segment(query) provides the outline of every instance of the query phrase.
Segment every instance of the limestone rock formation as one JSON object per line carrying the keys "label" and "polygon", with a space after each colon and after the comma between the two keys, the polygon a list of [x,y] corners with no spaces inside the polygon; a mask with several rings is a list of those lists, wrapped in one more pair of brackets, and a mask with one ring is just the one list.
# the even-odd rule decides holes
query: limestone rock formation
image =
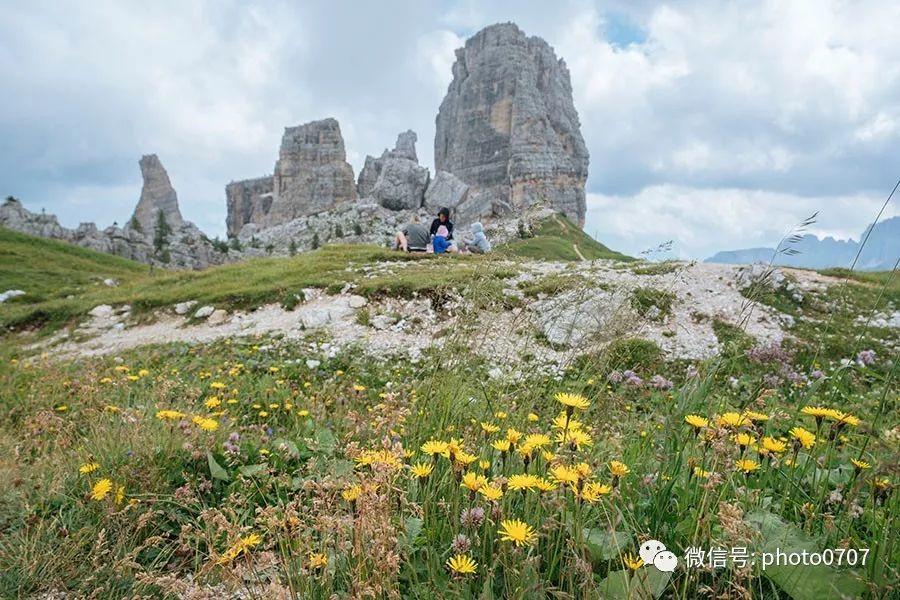
{"label": "limestone rock formation", "polygon": [[517,213],[532,204],[545,203],[583,226],[585,213],[585,183],[588,171],[588,153],[580,131],[580,123],[574,106],[568,68],[543,39],[526,36],[515,24],[506,23],[487,27],[468,40],[463,48],[457,50],[452,81],[436,117],[435,164],[437,170],[451,173],[470,186],[468,194],[481,211],[488,203],[495,214]]}
{"label": "limestone rock formation", "polygon": [[285,129],[281,145],[279,158],[275,166],[272,203],[261,223],[267,225],[281,224],[301,216],[311,215],[331,209],[342,202],[356,199],[357,195],[352,167],[346,161],[345,147],[338,122],[333,117]]}
{"label": "limestone rock formation", "polygon": [[415,146],[417,135],[411,129],[399,134],[393,150],[385,150],[379,159],[367,155],[365,164],[359,175],[357,189],[360,197],[372,197],[383,206],[392,210],[404,210],[417,209],[422,206],[425,190],[428,184],[429,173],[427,168],[419,166]]}
{"label": "limestone rock formation", "polygon": [[[23,233],[61,240],[98,251],[117,255],[141,262],[172,268],[202,268],[214,264],[220,264],[237,256],[228,256],[214,247],[212,243],[194,224],[183,219],[178,208],[177,197],[166,172],[156,155],[146,155],[139,161],[144,181],[141,196],[130,223],[122,227],[114,225],[101,230],[93,223],[81,223],[75,230],[61,226],[54,215],[36,214],[26,209],[18,200],[11,198],[0,205],[0,225]],[[159,213],[165,217],[169,230],[158,245],[155,240]]]}
{"label": "limestone rock formation", "polygon": [[228,183],[226,187],[227,214],[226,218],[227,234],[231,237],[237,236],[244,225],[248,223],[259,223],[264,221],[272,205],[274,196],[273,192],[274,180],[272,176],[258,178]]}
{"label": "limestone rock formation", "polygon": [[140,229],[144,232],[152,232],[158,221],[158,212],[162,212],[168,225],[174,230],[179,229],[184,223],[178,204],[177,195],[171,183],[167,173],[156,154],[143,155],[139,162],[143,180],[143,184],[140,198],[132,217],[132,222],[138,223]]}

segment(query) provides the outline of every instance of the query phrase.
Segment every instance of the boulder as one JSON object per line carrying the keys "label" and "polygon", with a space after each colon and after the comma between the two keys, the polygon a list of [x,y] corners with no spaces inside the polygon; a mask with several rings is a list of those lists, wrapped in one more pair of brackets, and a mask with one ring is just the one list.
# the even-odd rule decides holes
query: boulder
{"label": "boulder", "polygon": [[0,293],[0,303],[3,303],[10,299],[24,295],[26,292],[22,290],[7,290],[7,291]]}
{"label": "boulder", "polygon": [[454,211],[459,204],[465,201],[468,195],[469,186],[454,175],[446,171],[437,170],[434,178],[430,181],[424,197],[424,205],[430,213],[436,213],[441,207],[446,207]]}
{"label": "boulder", "polygon": [[198,309],[193,315],[194,318],[199,319],[205,319],[212,315],[215,310],[215,307],[210,305],[205,305]]}
{"label": "boulder", "polygon": [[109,305],[104,304],[96,306],[87,313],[91,316],[99,318],[107,318],[112,316],[114,312],[113,307]]}
{"label": "boulder", "polygon": [[353,309],[359,309],[364,307],[368,304],[368,300],[365,297],[357,295],[351,295],[348,300],[348,306]]}
{"label": "boulder", "polygon": [[175,313],[179,315],[184,315],[188,313],[197,303],[194,299],[189,301],[183,302],[175,304],[174,309]]}
{"label": "boulder", "polygon": [[429,177],[428,169],[420,166],[412,160],[401,158],[390,158],[385,160],[377,181],[372,191],[371,195],[379,204],[391,210],[408,210],[417,209],[422,206],[425,190],[427,186]]}
{"label": "boulder", "polygon": [[223,309],[216,309],[209,315],[206,322],[211,325],[218,325],[224,323],[228,318],[228,313]]}
{"label": "boulder", "polygon": [[515,24],[507,23],[487,27],[468,39],[464,47],[457,50],[451,82],[436,119],[435,164],[437,170],[450,172],[472,187],[468,193],[485,192],[495,205],[494,212],[520,211],[534,204],[543,204],[568,216],[573,222],[583,225],[586,207],[584,188],[588,172],[588,153],[580,131],[580,123],[574,106],[568,68],[543,39],[526,36]]}

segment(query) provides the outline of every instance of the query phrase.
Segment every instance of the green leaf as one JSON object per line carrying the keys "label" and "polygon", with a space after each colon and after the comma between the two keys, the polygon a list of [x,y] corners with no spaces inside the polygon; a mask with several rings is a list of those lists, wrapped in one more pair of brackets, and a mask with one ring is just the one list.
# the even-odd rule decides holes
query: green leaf
{"label": "green leaf", "polygon": [[[799,565],[795,566],[785,565],[769,565],[762,573],[795,600],[841,600],[847,598],[858,598],[864,593],[866,586],[847,571],[839,571],[827,565]],[[758,511],[748,515],[747,520],[758,528],[764,541],[759,552],[774,553],[779,550],[784,553],[817,552],[821,550],[817,542],[796,526],[786,522],[776,515],[765,511]]]}
{"label": "green leaf", "polygon": [[211,452],[207,452],[208,465],[209,467],[211,478],[223,481],[229,481],[229,476],[225,469],[218,464]]}
{"label": "green leaf", "polygon": [[421,518],[410,516],[405,519],[405,536],[404,541],[407,548],[412,548],[416,546],[416,540],[422,531],[423,525],[423,521]]}
{"label": "green leaf", "polygon": [[253,464],[251,465],[244,465],[239,467],[238,470],[240,474],[247,477],[251,477],[257,475],[266,471],[267,466],[263,464]]}
{"label": "green leaf", "polygon": [[600,582],[598,587],[599,597],[608,600],[652,600],[659,597],[665,589],[671,577],[671,573],[663,573],[651,565],[647,565],[633,572],[628,570],[621,570],[612,572]]}
{"label": "green leaf", "polygon": [[323,428],[315,431],[314,439],[319,450],[323,452],[332,452],[337,445],[337,441],[331,429]]}
{"label": "green leaf", "polygon": [[594,528],[592,529],[584,529],[585,541],[592,559],[592,562],[597,563],[614,559],[620,556],[625,549],[632,548],[631,537],[627,532],[619,531],[609,531],[602,529]]}

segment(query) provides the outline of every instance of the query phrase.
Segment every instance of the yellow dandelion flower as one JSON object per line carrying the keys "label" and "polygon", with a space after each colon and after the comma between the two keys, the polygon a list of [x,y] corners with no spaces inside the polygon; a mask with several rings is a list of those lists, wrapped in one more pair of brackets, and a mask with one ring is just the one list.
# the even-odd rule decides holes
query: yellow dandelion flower
{"label": "yellow dandelion flower", "polygon": [[209,432],[217,430],[219,426],[219,422],[217,420],[205,417],[196,416],[191,420],[195,425],[204,431],[208,431]]}
{"label": "yellow dandelion flower", "polygon": [[156,418],[163,420],[178,420],[183,418],[186,416],[184,413],[174,410],[163,409],[156,412]]}
{"label": "yellow dandelion flower", "polygon": [[576,486],[580,478],[577,470],[564,465],[556,465],[550,468],[550,474],[559,484]]}
{"label": "yellow dandelion flower", "polygon": [[93,472],[99,469],[100,465],[95,462],[91,462],[83,464],[79,467],[79,473],[84,474],[88,474]]}
{"label": "yellow dandelion flower", "polygon": [[592,445],[592,439],[590,435],[582,430],[576,429],[577,430],[561,431],[558,433],[556,441],[563,445],[568,444],[580,450],[584,447],[588,447]]}
{"label": "yellow dandelion flower", "polygon": [[322,569],[328,566],[328,556],[323,553],[309,553],[308,558],[308,565],[311,570]]}
{"label": "yellow dandelion flower", "polygon": [[781,453],[785,451],[787,447],[785,443],[775,438],[768,436],[762,438],[762,448],[769,452],[776,454]]}
{"label": "yellow dandelion flower", "polygon": [[801,414],[814,417],[817,420],[822,420],[834,411],[831,409],[819,406],[807,406],[801,409]]}
{"label": "yellow dandelion flower", "polygon": [[735,462],[735,467],[746,474],[748,474],[760,469],[760,465],[755,461],[751,459],[742,459]]}
{"label": "yellow dandelion flower", "polygon": [[364,385],[354,384],[353,386],[353,390],[357,392],[362,392],[366,390],[367,389]]}
{"label": "yellow dandelion flower", "polygon": [[502,490],[500,488],[493,485],[484,485],[478,489],[478,493],[482,496],[489,501],[496,501],[502,498],[503,494]]}
{"label": "yellow dandelion flower", "polygon": [[547,492],[555,490],[557,487],[556,483],[546,478],[540,477],[534,477],[532,482],[533,484],[533,488],[541,492]]}
{"label": "yellow dandelion flower", "polygon": [[454,574],[461,575],[465,575],[474,574],[477,570],[477,563],[472,558],[465,554],[458,554],[448,559],[447,566]]}
{"label": "yellow dandelion flower", "polygon": [[835,410],[832,414],[828,415],[829,419],[834,421],[840,425],[849,425],[853,427],[857,427],[861,421],[858,418],[851,414]]}
{"label": "yellow dandelion flower", "polygon": [[115,504],[121,504],[125,497],[125,485],[119,485],[116,490],[115,497]]}
{"label": "yellow dandelion flower", "polygon": [[686,415],[684,419],[686,423],[697,429],[700,429],[708,426],[709,422],[708,419],[698,415],[690,414]]}
{"label": "yellow dandelion flower", "polygon": [[523,434],[517,430],[513,428],[508,428],[506,434],[506,439],[512,444],[517,444],[522,437]]}
{"label": "yellow dandelion flower", "polygon": [[749,434],[741,432],[733,436],[735,443],[742,447],[747,447],[752,445],[756,443],[756,438]]}
{"label": "yellow dandelion flower", "polygon": [[446,454],[448,450],[448,445],[446,442],[435,440],[429,440],[421,446],[421,451],[428,455]]}
{"label": "yellow dandelion flower", "polygon": [[694,466],[693,473],[697,478],[708,479],[711,474],[711,472],[703,469],[698,466]]}
{"label": "yellow dandelion flower", "polygon": [[584,410],[588,408],[590,404],[586,398],[578,394],[575,394],[560,392],[555,395],[556,400],[570,411],[573,409]]}
{"label": "yellow dandelion flower", "polygon": [[630,473],[630,468],[625,464],[619,461],[614,460],[609,462],[609,469],[611,473],[614,477],[621,477],[629,473]]}
{"label": "yellow dandelion flower", "polygon": [[500,439],[492,442],[491,445],[494,449],[502,453],[508,452],[511,446],[511,442],[507,439]]}
{"label": "yellow dandelion flower", "polygon": [[342,491],[342,496],[344,500],[351,503],[356,501],[362,493],[363,489],[361,485],[356,485],[349,487]]}
{"label": "yellow dandelion flower", "polygon": [[583,427],[582,423],[573,417],[567,418],[566,412],[562,412],[556,417],[555,417],[552,423],[553,428],[572,431],[573,430],[581,430]]}
{"label": "yellow dandelion flower", "polygon": [[501,541],[508,541],[513,543],[517,546],[523,546],[532,545],[536,540],[537,536],[532,527],[524,522],[516,519],[506,520],[501,521],[499,532]]}
{"label": "yellow dandelion flower", "polygon": [[735,412],[727,412],[717,417],[717,423],[721,426],[727,427],[735,429],[750,424],[750,420],[745,416]]}
{"label": "yellow dandelion flower", "polygon": [[551,440],[549,436],[541,433],[536,433],[527,435],[522,445],[531,448],[542,448],[551,444]]}
{"label": "yellow dandelion flower", "polygon": [[750,410],[745,410],[743,415],[751,421],[757,422],[755,421],[764,422],[770,419],[769,415],[762,413],[757,412]]}
{"label": "yellow dandelion flower", "polygon": [[239,539],[223,553],[221,557],[218,559],[217,564],[224,564],[230,562],[243,553],[248,553],[250,549],[254,547],[260,543],[262,539],[259,534],[254,533]]}
{"label": "yellow dandelion flower", "polygon": [[574,468],[578,472],[580,479],[585,479],[589,477],[592,473],[592,469],[588,463],[584,462],[579,462],[581,463],[576,464]]}
{"label": "yellow dandelion flower", "polygon": [[527,420],[530,422],[535,422],[539,421],[539,416],[536,414],[532,412],[527,415]]}
{"label": "yellow dandelion flower", "polygon": [[433,471],[434,467],[433,463],[417,463],[411,467],[411,471],[414,476],[420,479],[424,479],[428,477]]}
{"label": "yellow dandelion flower", "polygon": [[92,500],[101,501],[109,494],[113,487],[112,480],[105,478],[96,482],[92,487],[90,497]]}
{"label": "yellow dandelion flower", "polygon": [[633,571],[641,568],[644,564],[643,560],[630,554],[625,554],[622,558],[622,562],[625,567]]}
{"label": "yellow dandelion flower", "polygon": [[816,436],[811,432],[801,427],[795,427],[790,430],[790,434],[803,448],[808,449],[812,447],[816,442]]}
{"label": "yellow dandelion flower", "polygon": [[585,485],[580,495],[582,499],[591,504],[598,502],[602,497],[611,493],[612,487],[608,485],[595,482],[592,482]]}
{"label": "yellow dandelion flower", "polygon": [[225,389],[226,385],[221,382],[215,381],[210,383],[210,388],[215,389]]}
{"label": "yellow dandelion flower", "polygon": [[507,483],[508,489],[516,491],[523,490],[533,490],[536,486],[536,478],[534,475],[526,474],[513,474],[508,478]]}
{"label": "yellow dandelion flower", "polygon": [[871,468],[871,464],[865,461],[856,459],[851,459],[851,462],[858,471],[866,470]]}
{"label": "yellow dandelion flower", "polygon": [[456,463],[463,466],[467,466],[471,464],[477,460],[479,456],[462,451],[459,451],[454,457]]}
{"label": "yellow dandelion flower", "polygon": [[495,433],[500,430],[500,427],[492,423],[486,422],[481,422],[480,425],[482,430],[486,433],[491,434]]}
{"label": "yellow dandelion flower", "polygon": [[461,486],[469,489],[470,491],[475,492],[479,490],[483,486],[487,484],[487,480],[483,475],[472,472],[467,472],[462,479]]}

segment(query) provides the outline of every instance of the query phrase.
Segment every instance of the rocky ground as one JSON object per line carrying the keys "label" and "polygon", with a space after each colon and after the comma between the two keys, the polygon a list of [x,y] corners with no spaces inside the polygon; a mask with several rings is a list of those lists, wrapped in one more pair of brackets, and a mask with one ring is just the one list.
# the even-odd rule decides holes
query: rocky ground
{"label": "rocky ground", "polygon": [[[348,286],[332,296],[319,289],[304,289],[292,311],[278,304],[268,304],[251,311],[228,312],[214,306],[199,306],[190,299],[136,322],[129,307],[96,306],[89,319],[72,331],[62,331],[39,345],[60,358],[118,353],[137,346],[165,342],[203,343],[227,337],[281,333],[289,339],[309,339],[315,350],[329,356],[353,344],[374,356],[408,355],[413,361],[427,348],[438,347],[458,337],[498,368],[516,370],[528,363],[549,370],[559,369],[578,355],[596,350],[615,337],[632,336],[654,341],[671,358],[698,360],[713,356],[720,348],[713,325],[717,321],[745,327],[746,332],[762,342],[774,342],[789,334],[794,318],[762,304],[751,305],[740,290],[752,275],[747,268],[713,264],[671,263],[649,269],[608,261],[570,263],[536,262],[509,262],[519,275],[505,281],[503,302],[476,307],[459,295],[438,302],[426,297],[365,299]],[[774,285],[790,285],[794,295],[822,291],[832,279],[809,271],[789,271],[786,278],[779,270]],[[673,298],[665,311],[651,304],[642,315],[633,301],[637,289]],[[369,277],[397,274],[410,263],[384,263],[367,268]]]}

